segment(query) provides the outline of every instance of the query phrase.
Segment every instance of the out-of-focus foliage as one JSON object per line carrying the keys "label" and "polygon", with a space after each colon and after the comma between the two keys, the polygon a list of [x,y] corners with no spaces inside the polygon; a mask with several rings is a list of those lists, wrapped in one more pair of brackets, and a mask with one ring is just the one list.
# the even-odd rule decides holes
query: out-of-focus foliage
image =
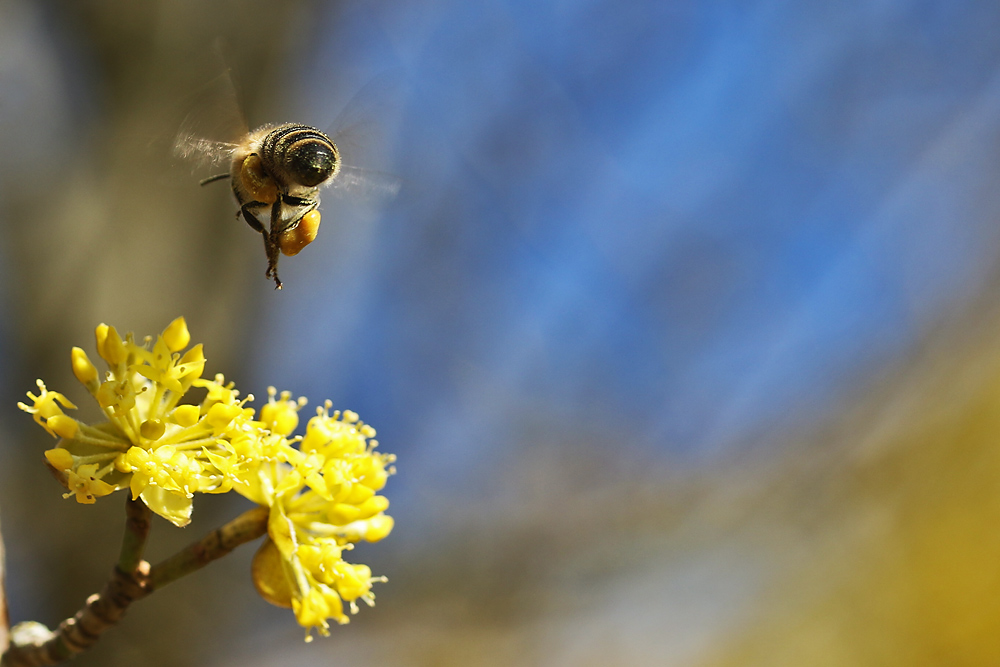
{"label": "out-of-focus foliage", "polygon": [[765,535],[779,531],[770,545],[779,560],[789,558],[780,551],[793,551],[794,567],[778,575],[746,622],[722,641],[721,657],[704,662],[710,665],[990,665],[1000,663],[1000,540],[995,529],[1000,516],[997,480],[1000,474],[1000,347],[996,335],[996,305],[990,296],[932,337],[926,348],[869,395],[865,403],[839,417],[831,435],[820,440],[836,454],[820,456],[805,475],[798,468],[784,473],[773,485],[777,499],[750,522]]}

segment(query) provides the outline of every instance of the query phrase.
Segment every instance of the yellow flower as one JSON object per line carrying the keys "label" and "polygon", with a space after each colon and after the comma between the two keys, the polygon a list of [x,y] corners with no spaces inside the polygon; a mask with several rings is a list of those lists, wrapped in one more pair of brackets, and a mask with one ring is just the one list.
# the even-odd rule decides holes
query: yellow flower
{"label": "yellow flower", "polygon": [[[180,355],[190,338],[184,318],[176,318],[158,338],[137,343],[131,333],[122,338],[113,327],[102,324],[95,330],[98,354],[108,365],[103,378],[82,348],[73,348],[70,358],[74,374],[96,400],[107,420],[92,426],[66,416],[62,409],[76,407],[61,394],[49,391],[39,379],[40,395],[28,394],[33,404],[18,404],[51,434],[62,438],[56,449],[65,453],[46,454],[50,464],[67,473],[67,482],[79,502],[91,503],[114,490],[129,488],[134,498],[141,498],[153,511],[181,527],[190,521],[193,494],[224,492],[233,487],[232,472],[259,454],[258,442],[266,433],[245,405],[238,392],[218,374],[212,381],[200,378],[206,361],[200,344]],[[193,387],[207,388],[207,397],[199,404],[179,403]],[[225,472],[212,459],[228,461]],[[229,442],[236,439],[242,444],[237,451]]]}
{"label": "yellow flower", "polygon": [[[346,563],[342,555],[360,541],[377,542],[391,533],[394,519],[385,514],[390,502],[378,493],[393,472],[394,455],[376,453],[375,431],[351,411],[332,412],[329,400],[309,419],[304,436],[293,436],[305,400],[271,388],[258,420],[238,391],[219,374],[210,380],[201,377],[206,361],[200,344],[181,354],[191,339],[183,318],[177,318],[156,338],[137,343],[131,333],[122,338],[113,327],[102,324],[95,331],[97,353],[108,368],[102,376],[82,348],[72,348],[72,371],[101,408],[106,420],[92,426],[64,414],[77,406],[38,380],[39,395],[28,393],[31,404],[18,404],[60,442],[44,453],[49,466],[64,479],[68,494],[86,505],[118,489],[129,489],[133,499],[141,498],[151,510],[181,527],[190,521],[194,493],[224,493],[232,490],[269,509],[268,536],[254,560],[253,579],[258,590],[267,601],[291,608],[310,642],[313,628],[328,636],[331,620],[342,625],[358,610],[358,600],[374,605],[373,583],[382,581],[366,565]],[[192,388],[206,392],[200,403],[180,403]]]}
{"label": "yellow flower", "polygon": [[18,407],[24,411],[32,414],[35,421],[49,432],[54,437],[59,437],[47,423],[49,419],[58,416],[64,415],[60,405],[64,408],[76,409],[76,406],[60,393],[48,391],[43,381],[39,379],[37,385],[40,391],[38,397],[27,391],[28,398],[32,400],[32,406],[19,402]]}
{"label": "yellow flower", "polygon": [[295,401],[291,400],[291,393],[287,391],[281,392],[280,399],[276,401],[277,391],[272,385],[268,390],[268,403],[263,406],[260,413],[260,421],[273,433],[284,436],[290,435],[298,426],[298,412],[307,402],[305,398],[301,397]]}
{"label": "yellow flower", "polygon": [[112,486],[95,477],[99,464],[80,465],[76,470],[68,470],[68,487],[70,492],[64,495],[64,499],[74,495],[79,503],[92,504],[96,501],[96,497],[107,495],[116,490]]}
{"label": "yellow flower", "polygon": [[[254,560],[254,582],[262,596],[274,604],[292,607],[299,623],[306,628],[309,642],[313,627],[322,635],[329,635],[329,620],[342,624],[350,620],[343,610],[345,601],[351,613],[358,612],[357,600],[374,605],[373,583],[386,579],[372,576],[368,566],[346,563],[341,555],[360,540],[375,542],[390,534],[394,521],[384,513],[389,501],[378,494],[392,470],[393,455],[375,453],[374,429],[360,422],[353,412],[331,412],[328,401],[310,421],[299,449],[292,447],[293,441],[279,442],[274,448],[276,463],[256,466],[237,490],[271,509],[267,540]],[[290,410],[302,403],[291,401],[288,394],[281,395]],[[281,405],[272,408],[275,414],[281,411]]]}

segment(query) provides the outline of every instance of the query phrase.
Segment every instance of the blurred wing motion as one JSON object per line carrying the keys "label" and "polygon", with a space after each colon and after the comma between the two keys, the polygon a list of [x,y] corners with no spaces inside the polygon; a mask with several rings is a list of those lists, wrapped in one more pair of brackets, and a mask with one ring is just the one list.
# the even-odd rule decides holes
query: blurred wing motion
{"label": "blurred wing motion", "polygon": [[392,123],[390,117],[399,107],[402,86],[396,79],[388,75],[383,75],[368,83],[351,99],[325,132],[337,146],[341,154],[341,170],[328,187],[331,193],[341,197],[347,197],[367,203],[378,203],[390,200],[398,194],[401,184],[400,179],[384,170],[389,161],[387,130]]}
{"label": "blurred wing motion", "polygon": [[173,145],[173,154],[194,164],[196,168],[220,167],[230,161],[233,151],[249,132],[231,72],[227,70],[210,81],[197,92],[191,107],[192,111],[187,114],[180,126]]}
{"label": "blurred wing motion", "polygon": [[339,196],[345,196],[369,203],[376,203],[389,201],[397,195],[401,186],[401,180],[388,173],[343,164],[339,173],[328,188],[332,194]]}

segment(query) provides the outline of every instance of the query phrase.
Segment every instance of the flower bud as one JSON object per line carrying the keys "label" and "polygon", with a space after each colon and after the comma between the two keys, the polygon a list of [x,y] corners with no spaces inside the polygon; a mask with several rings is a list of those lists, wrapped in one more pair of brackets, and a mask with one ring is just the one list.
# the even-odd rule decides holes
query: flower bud
{"label": "flower bud", "polygon": [[164,341],[172,352],[178,352],[186,347],[190,341],[191,338],[184,316],[177,318],[168,325],[162,334]]}
{"label": "flower bud", "polygon": [[79,425],[76,420],[63,414],[59,414],[48,418],[46,422],[47,426],[58,436],[65,439],[73,439],[79,431]]}
{"label": "flower bud", "polygon": [[188,427],[197,423],[200,416],[200,408],[196,405],[185,404],[179,406],[174,409],[170,416],[171,421],[183,427]]}
{"label": "flower bud", "polygon": [[98,371],[84,350],[78,347],[73,347],[71,353],[71,363],[73,372],[75,376],[80,382],[92,392],[97,389],[98,381]]}
{"label": "flower bud", "polygon": [[64,471],[70,469],[73,465],[73,458],[69,451],[61,447],[57,447],[44,452],[45,457],[50,465],[57,470]]}

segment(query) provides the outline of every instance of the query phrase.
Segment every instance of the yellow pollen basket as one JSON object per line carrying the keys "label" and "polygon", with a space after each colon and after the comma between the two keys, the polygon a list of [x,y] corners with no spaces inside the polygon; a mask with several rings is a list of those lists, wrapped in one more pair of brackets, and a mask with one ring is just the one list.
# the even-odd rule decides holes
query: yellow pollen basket
{"label": "yellow pollen basket", "polygon": [[321,217],[319,210],[312,210],[303,216],[300,222],[294,228],[286,230],[279,235],[278,243],[282,253],[287,256],[293,256],[297,254],[305,247],[314,241],[318,233]]}
{"label": "yellow pollen basket", "polygon": [[277,186],[273,179],[265,172],[259,156],[254,154],[247,157],[243,162],[240,169],[241,182],[249,194],[257,201],[268,204],[272,204],[278,199],[278,191]]}

